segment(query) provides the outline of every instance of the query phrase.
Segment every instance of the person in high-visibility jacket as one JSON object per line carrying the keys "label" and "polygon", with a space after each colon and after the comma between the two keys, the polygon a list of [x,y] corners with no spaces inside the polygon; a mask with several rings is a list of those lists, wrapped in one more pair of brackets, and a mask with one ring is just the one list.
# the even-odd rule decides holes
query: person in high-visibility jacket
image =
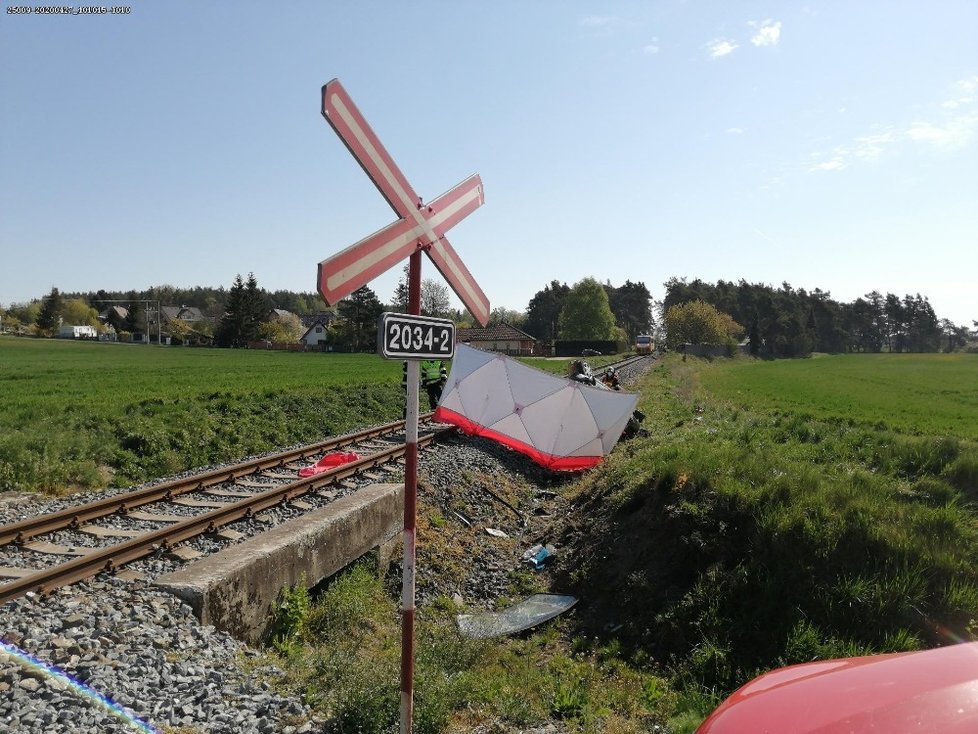
{"label": "person in high-visibility jacket", "polygon": [[425,360],[420,363],[420,377],[421,385],[426,391],[428,395],[431,411],[436,408],[440,400],[443,389],[447,381],[448,374],[446,366],[444,362],[440,360]]}

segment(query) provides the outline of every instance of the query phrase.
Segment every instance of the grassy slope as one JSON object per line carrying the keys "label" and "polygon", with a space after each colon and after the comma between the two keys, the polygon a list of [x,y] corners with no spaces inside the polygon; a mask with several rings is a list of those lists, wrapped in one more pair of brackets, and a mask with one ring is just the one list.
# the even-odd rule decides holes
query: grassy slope
{"label": "grassy slope", "polygon": [[[626,446],[578,485],[579,510],[565,529],[563,543],[574,548],[562,580],[584,597],[585,632],[607,640],[609,628],[638,660],[651,656],[667,664],[685,686],[725,693],[760,671],[780,664],[872,651],[912,649],[970,636],[978,618],[978,533],[973,503],[978,493],[978,445],[956,437],[959,425],[978,425],[978,409],[960,400],[942,399],[942,389],[969,396],[974,380],[961,361],[938,356],[897,363],[865,356],[776,363],[669,361],[647,377],[642,404],[652,436]],[[882,407],[889,394],[913,395],[920,422]],[[734,398],[734,403],[717,396],[714,389]]]}

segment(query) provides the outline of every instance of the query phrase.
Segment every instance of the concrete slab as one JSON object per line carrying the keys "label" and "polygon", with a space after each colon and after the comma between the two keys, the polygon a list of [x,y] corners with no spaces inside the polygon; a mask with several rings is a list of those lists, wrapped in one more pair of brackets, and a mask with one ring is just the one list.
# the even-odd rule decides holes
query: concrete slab
{"label": "concrete slab", "polygon": [[155,583],[188,603],[202,623],[212,625],[252,644],[262,641],[266,635],[273,615],[274,604],[282,588],[295,585],[304,576],[308,586],[312,587],[340,570],[375,547],[388,543],[403,527],[404,484],[374,484],[363,488],[324,507],[280,525],[268,531],[157,579]]}

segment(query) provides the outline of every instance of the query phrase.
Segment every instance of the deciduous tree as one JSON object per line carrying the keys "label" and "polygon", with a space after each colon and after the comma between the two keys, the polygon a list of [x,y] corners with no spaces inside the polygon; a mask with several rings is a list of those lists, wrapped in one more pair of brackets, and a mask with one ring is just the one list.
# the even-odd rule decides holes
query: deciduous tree
{"label": "deciduous tree", "polygon": [[674,349],[685,343],[698,344],[725,344],[743,332],[743,327],[728,315],[720,312],[712,305],[699,300],[674,305],[668,310],[665,317],[668,346]]}
{"label": "deciduous tree", "polygon": [[279,343],[296,343],[302,336],[305,330],[299,317],[292,313],[268,320],[260,325],[258,331],[260,338]]}
{"label": "deciduous tree", "polygon": [[450,310],[450,304],[449,291],[447,286],[433,279],[422,279],[421,288],[421,301],[420,306],[422,314],[438,318],[445,318]]}
{"label": "deciduous tree", "polygon": [[[421,280],[420,301],[421,314],[442,318],[450,317],[451,307],[448,287],[432,278],[425,278]],[[409,266],[405,264],[400,278],[396,286],[390,306],[393,311],[407,314],[409,306]]]}
{"label": "deciduous tree", "polygon": [[62,311],[62,317],[64,322],[71,325],[86,325],[94,327],[99,327],[98,314],[95,308],[91,307],[85,300],[78,298],[64,301]]}
{"label": "deciduous tree", "polygon": [[523,329],[526,319],[525,313],[503,307],[496,307],[491,310],[489,320],[490,324],[496,324],[505,323],[518,328]]}
{"label": "deciduous tree", "polygon": [[609,305],[607,293],[602,285],[595,279],[589,277],[578,282],[571,288],[564,301],[559,317],[560,337],[566,340],[606,340],[614,338],[615,320]]}

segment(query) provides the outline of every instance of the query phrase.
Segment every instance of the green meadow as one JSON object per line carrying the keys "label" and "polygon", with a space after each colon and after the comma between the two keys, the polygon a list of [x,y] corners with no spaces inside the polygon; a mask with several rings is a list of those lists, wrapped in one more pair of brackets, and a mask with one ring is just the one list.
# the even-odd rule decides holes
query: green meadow
{"label": "green meadow", "polygon": [[978,625],[978,360],[972,355],[849,355],[790,361],[680,359],[672,354],[645,378],[640,404],[650,436],[621,446],[604,465],[582,478],[572,491],[579,510],[561,542],[572,547],[575,561],[560,581],[590,599],[582,613],[582,633],[603,640],[610,626],[626,657],[638,662],[653,657],[666,668],[684,704],[674,712],[673,731],[689,731],[724,696],[759,673],[778,666],[826,658],[918,649],[976,637]]}
{"label": "green meadow", "polygon": [[759,362],[746,360],[717,362],[701,371],[700,377],[703,387],[716,396],[743,406],[822,418],[829,417],[885,426],[904,433],[920,435],[942,435],[978,440],[978,354],[869,354],[824,356],[803,360]]}
{"label": "green meadow", "polygon": [[299,442],[318,440],[328,435],[400,417],[401,365],[372,355],[362,355],[204,349],[8,338],[0,340],[0,489],[35,490],[57,493],[109,485],[122,486],[194,467],[238,459],[246,455]]}

